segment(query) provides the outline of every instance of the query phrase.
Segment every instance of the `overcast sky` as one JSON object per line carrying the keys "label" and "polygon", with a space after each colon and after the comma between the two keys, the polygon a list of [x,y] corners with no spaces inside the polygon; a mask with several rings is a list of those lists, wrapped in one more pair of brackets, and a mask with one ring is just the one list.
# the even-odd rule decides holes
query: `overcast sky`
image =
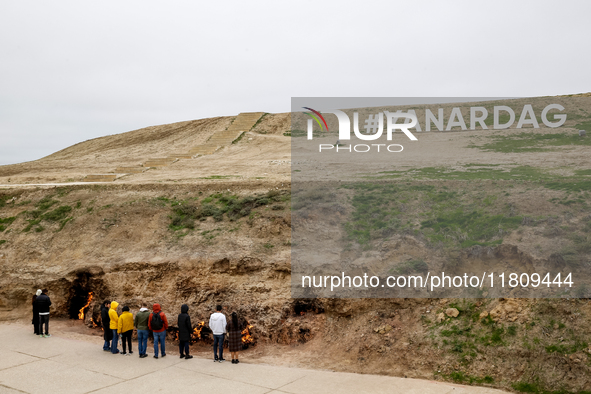
{"label": "overcast sky", "polygon": [[591,22],[591,1],[499,1],[341,1],[122,1],[2,1],[0,8],[0,165],[34,160],[80,141],[152,125],[253,111],[289,112],[291,96],[468,96],[491,97],[556,95],[591,91]]}

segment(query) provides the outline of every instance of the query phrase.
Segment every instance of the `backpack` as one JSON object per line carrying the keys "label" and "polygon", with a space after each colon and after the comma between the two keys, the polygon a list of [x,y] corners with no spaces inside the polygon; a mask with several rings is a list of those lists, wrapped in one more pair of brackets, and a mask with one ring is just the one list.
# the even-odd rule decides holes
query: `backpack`
{"label": "backpack", "polygon": [[151,322],[152,330],[155,331],[161,330],[163,327],[163,322],[159,312],[152,314],[152,318]]}

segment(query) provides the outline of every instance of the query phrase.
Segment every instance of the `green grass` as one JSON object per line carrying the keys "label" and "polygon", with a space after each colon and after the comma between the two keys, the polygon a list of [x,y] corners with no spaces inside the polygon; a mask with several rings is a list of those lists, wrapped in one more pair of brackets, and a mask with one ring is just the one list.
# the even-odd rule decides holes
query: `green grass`
{"label": "green grass", "polygon": [[7,201],[13,198],[15,196],[9,195],[0,195],[0,209],[4,208],[6,205]]}
{"label": "green grass", "polygon": [[591,145],[591,138],[588,137],[584,138],[579,137],[578,133],[569,132],[544,134],[532,132],[524,132],[507,136],[496,135],[492,135],[487,138],[492,141],[480,146],[473,145],[469,147],[480,149],[484,151],[489,151],[507,153],[545,152],[549,148],[563,146],[587,146]]}
{"label": "green grass", "polygon": [[545,183],[544,186],[549,189],[556,190],[560,190],[570,192],[576,192],[591,191],[591,180],[580,180],[578,181],[552,182]]}
{"label": "green grass", "polygon": [[459,246],[466,248],[475,245],[488,246],[502,243],[502,239],[494,239],[499,237],[498,236],[515,229],[520,225],[523,219],[521,216],[508,217],[504,215],[490,215],[480,211],[465,212],[460,208],[455,211],[446,213],[433,219],[425,221],[421,223],[421,228],[432,230],[424,234],[433,242],[439,242],[446,243],[450,238],[462,241]]}
{"label": "green grass", "polygon": [[66,219],[67,215],[72,211],[72,207],[67,205],[64,205],[42,215],[42,219],[53,222],[57,222]]}
{"label": "green grass", "polygon": [[[295,129],[297,130],[291,130],[283,133],[284,136],[287,136],[295,138],[302,138],[307,137],[307,131],[305,130],[301,130]],[[316,138],[324,137],[327,133],[315,129],[313,132],[313,137]]]}
{"label": "green grass", "polygon": [[481,377],[483,378],[468,375],[463,372],[459,371],[454,371],[447,375],[442,375],[457,383],[478,384],[484,384],[482,383],[490,384],[494,383],[494,378],[488,375]]}
{"label": "green grass", "polygon": [[227,179],[235,177],[240,177],[236,175],[211,175],[213,176],[203,177],[196,178],[199,179],[216,180],[217,179]]}
{"label": "green grass", "polygon": [[[356,192],[350,200],[354,210],[344,228],[348,239],[366,247],[376,240],[387,238],[394,234],[423,234],[433,245],[457,246],[465,248],[475,245],[488,246],[500,244],[504,236],[521,225],[523,218],[512,213],[505,201],[505,196],[492,194],[484,195],[480,192],[450,191],[430,185],[419,184],[383,183],[378,184],[366,183],[357,183],[343,186]],[[334,200],[328,191],[308,191],[306,201],[312,205]],[[300,199],[294,196],[295,203],[300,205]]]}
{"label": "green grass", "polygon": [[39,211],[45,211],[49,209],[52,206],[58,203],[58,201],[52,199],[51,196],[46,196],[38,202],[35,205]]}
{"label": "green grass", "polygon": [[236,144],[240,142],[244,136],[245,134],[245,132],[242,132],[236,139],[232,141],[232,144]]}
{"label": "green grass", "polygon": [[60,224],[58,229],[57,232],[61,231],[65,226],[68,222],[73,220],[73,217],[68,217],[60,221]]}
{"label": "green grass", "polygon": [[0,240],[0,245],[2,245],[8,241],[6,240]]}
{"label": "green grass", "polygon": [[538,383],[526,382],[521,381],[523,382],[518,382],[511,385],[516,391],[524,393],[543,394],[591,394],[591,391],[577,391],[573,392],[562,389],[560,390],[547,390],[541,387]]}
{"label": "green grass", "polygon": [[29,224],[21,231],[25,232],[28,232],[35,226],[40,224],[41,223],[41,219],[29,219],[27,220]]}
{"label": "green grass", "polygon": [[251,128],[250,130],[252,130],[256,128],[263,120],[268,114],[269,116],[269,113],[264,113]]}
{"label": "green grass", "polygon": [[421,273],[425,274],[429,271],[429,267],[425,261],[421,259],[414,259],[416,260],[411,260],[401,263],[397,266],[392,269],[393,272],[400,275],[407,275],[413,273]]}
{"label": "green grass", "polygon": [[[574,126],[578,132],[578,130],[585,130],[590,133],[591,129],[591,120],[586,120],[588,121],[581,122]],[[586,138],[590,138],[589,134],[588,136],[587,134]]]}
{"label": "green grass", "polygon": [[174,231],[177,231],[185,228],[190,229],[194,229],[196,220],[205,220],[210,216],[216,221],[221,222],[226,218],[231,221],[235,221],[239,219],[250,215],[255,208],[275,203],[275,205],[286,200],[287,197],[276,191],[270,191],[263,195],[240,197],[226,193],[219,193],[211,195],[202,200],[201,204],[184,202],[172,206],[172,215],[170,215],[171,222],[169,228]]}
{"label": "green grass", "polygon": [[16,219],[16,217],[8,217],[6,218],[0,218],[0,232],[2,232],[6,230]]}
{"label": "green grass", "polygon": [[588,342],[575,340],[574,343],[570,344],[561,343],[545,346],[546,353],[570,354],[586,349],[588,346]]}

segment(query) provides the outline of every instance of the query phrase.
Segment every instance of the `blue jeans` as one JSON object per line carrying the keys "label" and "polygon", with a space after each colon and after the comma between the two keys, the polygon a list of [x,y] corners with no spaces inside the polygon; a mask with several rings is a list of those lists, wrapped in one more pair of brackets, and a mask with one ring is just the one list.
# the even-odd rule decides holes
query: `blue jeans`
{"label": "blue jeans", "polygon": [[109,340],[105,340],[104,343],[103,350],[110,350],[111,346],[111,341]]}
{"label": "blue jeans", "polygon": [[117,330],[118,329],[112,329],[113,335],[112,343],[111,348],[111,352],[114,354],[120,353],[119,352],[118,348],[117,350],[119,336]]}
{"label": "blue jeans", "polygon": [[[223,359],[223,346],[224,342],[225,334],[220,334],[222,335],[213,335],[214,339],[213,347],[214,353],[214,358],[219,360]],[[218,356],[218,347],[219,349],[219,359]]]}
{"label": "blue jeans", "polygon": [[147,330],[137,330],[138,342],[138,349],[139,355],[141,355],[146,354],[148,337],[149,331]]}
{"label": "blue jeans", "polygon": [[166,330],[161,332],[153,332],[154,340],[154,354],[157,358],[158,356],[158,344],[160,341],[161,354],[164,355],[166,354],[165,347]]}

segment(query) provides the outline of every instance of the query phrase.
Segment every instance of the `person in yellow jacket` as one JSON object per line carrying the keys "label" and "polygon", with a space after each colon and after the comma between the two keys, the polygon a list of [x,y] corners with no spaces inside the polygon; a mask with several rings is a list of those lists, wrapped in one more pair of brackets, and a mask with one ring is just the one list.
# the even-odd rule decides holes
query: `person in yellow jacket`
{"label": "person in yellow jacket", "polygon": [[111,331],[112,330],[113,334],[113,338],[112,342],[111,349],[112,354],[118,354],[119,350],[117,349],[118,339],[119,339],[118,332],[118,323],[119,317],[117,311],[117,307],[120,305],[116,301],[112,301],[109,312],[110,326]]}
{"label": "person in yellow jacket", "polygon": [[[122,339],[122,344],[123,350],[121,354],[124,355],[129,354],[129,355],[133,354],[132,347],[132,337],[134,326],[134,317],[130,310],[128,306],[124,306],[122,310],[123,311],[118,320],[118,334],[120,334]],[[129,353],[126,352],[126,339],[129,347]]]}

